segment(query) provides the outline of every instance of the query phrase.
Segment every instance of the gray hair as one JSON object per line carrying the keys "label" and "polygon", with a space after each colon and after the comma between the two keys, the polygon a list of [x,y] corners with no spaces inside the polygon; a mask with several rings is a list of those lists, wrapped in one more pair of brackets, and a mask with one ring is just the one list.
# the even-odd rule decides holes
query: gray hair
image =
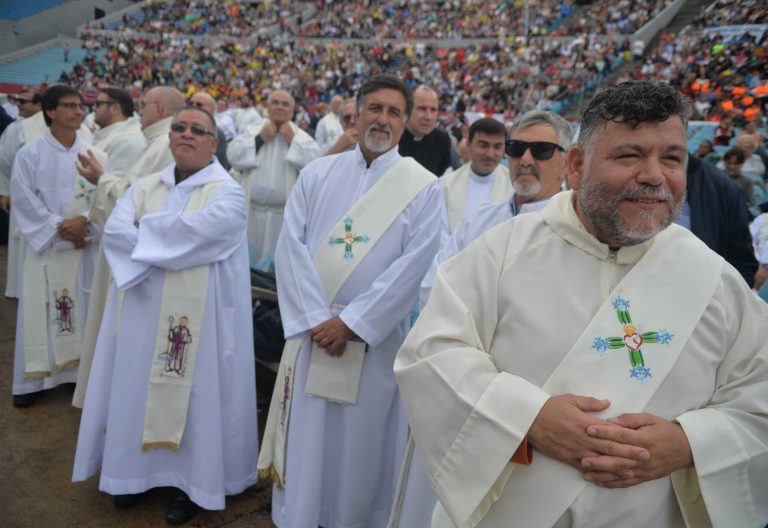
{"label": "gray hair", "polygon": [[541,124],[549,126],[555,130],[560,146],[566,151],[570,148],[573,136],[571,125],[561,116],[550,111],[549,110],[532,110],[526,113],[515,123],[510,132],[510,138],[517,130],[524,130],[532,126]]}
{"label": "gray hair", "polygon": [[598,128],[603,126],[609,121],[623,123],[634,129],[644,122],[663,122],[673,116],[680,118],[686,130],[691,107],[689,100],[668,84],[655,81],[630,81],[606,88],[592,99],[584,112],[581,120],[578,144],[581,149],[586,152],[591,149]]}
{"label": "gray hair", "polygon": [[174,113],[172,118],[172,122],[175,123],[180,113],[185,112],[196,112],[204,114],[208,119],[212,128],[211,132],[214,138],[218,139],[218,131],[215,119],[208,111],[200,107],[194,106],[188,106]]}
{"label": "gray hair", "polygon": [[400,92],[406,100],[405,113],[402,120],[407,121],[413,109],[413,98],[412,93],[404,82],[394,75],[386,74],[379,74],[366,81],[358,91],[356,97],[358,114],[362,112],[363,101],[366,95],[384,89],[392,89]]}

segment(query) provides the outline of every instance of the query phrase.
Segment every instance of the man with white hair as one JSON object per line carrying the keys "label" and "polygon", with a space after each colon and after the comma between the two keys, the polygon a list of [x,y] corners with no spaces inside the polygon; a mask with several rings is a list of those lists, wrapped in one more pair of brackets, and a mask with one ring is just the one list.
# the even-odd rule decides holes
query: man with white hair
{"label": "man with white hair", "polygon": [[227,150],[227,157],[234,171],[234,175],[243,186],[249,199],[248,234],[252,263],[274,251],[283,221],[283,211],[287,199],[297,180],[299,171],[308,163],[321,155],[320,149],[314,139],[292,122],[295,104],[292,96],[284,90],[273,90],[269,95],[267,103],[268,117],[231,141]]}
{"label": "man with white hair", "polygon": [[323,154],[327,154],[329,150],[343,133],[343,129],[340,118],[343,100],[342,96],[334,95],[330,102],[330,111],[319,120],[315,133],[315,138]]}
{"label": "man with white hair", "polygon": [[336,154],[352,150],[357,145],[358,139],[358,132],[356,124],[357,115],[356,102],[355,98],[348,98],[342,103],[340,120],[343,132],[332,146],[327,150],[326,155]]}
{"label": "man with white hair", "polygon": [[418,285],[438,247],[440,218],[444,212],[437,179],[413,159],[400,157],[397,146],[413,103],[405,83],[391,75],[379,75],[367,81],[357,94],[359,143],[354,150],[316,160],[304,169],[288,203],[276,254],[278,297],[287,342],[280,366],[259,461],[259,470],[273,477],[272,519],[279,528],[301,528],[321,526],[361,526],[383,528],[389,516],[407,431],[392,373],[393,359],[409,327],[409,313],[417,298]]}

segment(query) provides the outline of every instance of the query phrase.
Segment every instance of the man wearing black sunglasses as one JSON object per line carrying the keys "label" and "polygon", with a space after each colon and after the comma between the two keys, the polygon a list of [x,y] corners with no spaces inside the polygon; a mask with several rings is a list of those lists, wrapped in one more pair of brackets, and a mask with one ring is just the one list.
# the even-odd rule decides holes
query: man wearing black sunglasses
{"label": "man wearing black sunglasses", "polygon": [[620,526],[763,526],[768,518],[768,346],[768,306],[747,287],[737,270],[687,230],[673,223],[685,202],[689,101],[666,83],[639,80],[608,87],[590,102],[582,117],[578,143],[567,154],[568,179],[574,191],[559,192],[539,214],[522,215],[490,231],[440,268],[429,302],[399,352],[394,369],[414,437],[428,476],[440,500],[433,513],[432,527],[569,526],[584,524],[597,528]]}
{"label": "man wearing black sunglasses", "polygon": [[[150,488],[169,486],[178,488],[166,511],[166,520],[174,525],[188,521],[200,507],[215,510],[225,509],[225,496],[238,493],[255,482],[258,443],[246,223],[246,198],[243,190],[216,160],[217,134],[213,115],[193,107],[178,111],[171,124],[170,147],[175,162],[159,172],[140,178],[117,203],[104,228],[104,248],[114,279],[86,395],[73,475],[75,481],[85,480],[101,467],[101,489],[113,495],[113,504],[120,509],[136,506]],[[121,288],[119,311],[111,308]]]}
{"label": "man wearing black sunglasses", "polygon": [[97,96],[94,106],[94,121],[98,128],[94,133],[94,145],[107,153],[112,174],[122,178],[136,162],[146,147],[146,140],[140,129],[140,123],[134,116],[134,106],[132,98],[127,91],[114,88],[102,88]]}

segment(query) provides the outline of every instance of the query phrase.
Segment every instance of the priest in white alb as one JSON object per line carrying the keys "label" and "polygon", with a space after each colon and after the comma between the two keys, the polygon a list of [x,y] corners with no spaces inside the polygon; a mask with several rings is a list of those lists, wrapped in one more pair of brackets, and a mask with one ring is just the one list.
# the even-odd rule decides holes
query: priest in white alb
{"label": "priest in white alb", "polygon": [[618,527],[653,526],[658,528],[764,526],[768,514],[768,307],[750,291],[737,271],[688,231],[672,223],[685,202],[688,101],[667,84],[640,80],[609,87],[594,97],[583,114],[578,145],[567,154],[570,191],[558,194],[538,213],[521,215],[487,232],[440,268],[428,303],[396,358],[395,371],[415,441],[430,482],[439,499],[432,518],[432,527]]}
{"label": "priest in white alb", "polygon": [[287,342],[279,370],[259,461],[259,470],[273,477],[272,519],[279,528],[386,526],[393,500],[407,429],[392,372],[393,359],[409,327],[409,313],[417,298],[418,285],[438,247],[440,219],[444,212],[437,179],[412,159],[400,157],[397,147],[413,102],[407,87],[396,77],[382,74],[367,81],[357,94],[359,143],[355,150],[317,160],[304,169],[286,207],[286,217],[276,253],[278,297]]}
{"label": "priest in white alb", "polygon": [[11,180],[12,214],[24,241],[25,254],[20,287],[16,332],[12,390],[16,407],[32,405],[42,390],[75,381],[82,347],[82,335],[93,270],[93,260],[98,241],[98,230],[88,224],[88,212],[96,189],[76,173],[77,154],[89,148],[106,164],[106,155],[85,143],[76,135],[83,118],[83,105],[79,93],[70,87],[58,85],[50,88],[42,98],[44,120],[49,127],[42,137],[23,147],[16,155]]}
{"label": "priest in white alb", "polygon": [[225,496],[239,493],[255,482],[258,443],[248,261],[245,230],[245,193],[214,158],[217,142],[213,116],[198,108],[179,111],[171,126],[171,148],[176,164],[138,180],[117,204],[104,229],[104,249],[114,277],[88,383],[72,479],[81,482],[100,470],[99,489],[113,495],[115,507],[134,507],[150,488],[177,487],[165,517],[171,523],[187,522],[199,507],[211,510],[225,509]]}
{"label": "priest in white alb", "polygon": [[249,199],[248,234],[252,263],[274,251],[283,221],[283,212],[287,199],[297,180],[299,171],[307,164],[321,155],[321,151],[314,139],[292,122],[294,111],[294,98],[285,90],[273,90],[269,95],[267,102],[268,119],[263,120],[232,140],[227,149],[227,158],[233,169],[233,176],[241,182]]}
{"label": "priest in white alb", "polygon": [[[146,148],[139,154],[135,156],[127,173],[119,174],[113,171],[107,173],[93,154],[86,153],[79,156],[78,167],[79,174],[96,186],[95,199],[90,211],[90,221],[102,229],[117,200],[124,195],[130,185],[142,177],[158,172],[174,162],[169,146],[170,125],[174,114],[184,108],[184,102],[181,93],[173,87],[157,87],[152,89],[145,95],[140,112],[142,133],[146,140]],[[73,406],[82,408],[93,356],[110,286],[111,276],[104,249],[100,248],[97,255],[83,339],[83,346],[76,387],[73,396]]]}
{"label": "priest in white alb", "polygon": [[342,107],[344,100],[341,96],[336,95],[331,98],[329,112],[319,120],[315,132],[315,139],[323,155],[327,154],[332,147],[333,147],[344,132],[340,117],[341,117]]}
{"label": "priest in white alb", "polygon": [[506,130],[503,124],[492,118],[482,118],[472,123],[469,130],[468,143],[470,162],[441,178],[441,186],[447,209],[450,230],[452,233],[463,218],[473,215],[483,204],[508,202],[513,192],[507,168],[500,164],[504,155],[506,140]]}

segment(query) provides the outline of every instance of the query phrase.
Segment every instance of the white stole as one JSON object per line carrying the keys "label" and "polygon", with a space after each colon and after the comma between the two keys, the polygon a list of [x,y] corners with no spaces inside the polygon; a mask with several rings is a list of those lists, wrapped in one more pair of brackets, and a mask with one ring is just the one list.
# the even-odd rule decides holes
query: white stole
{"label": "white stole", "polygon": [[[328,243],[320,246],[313,257],[313,261],[326,295],[329,305],[348,278],[395,220],[410,203],[435,177],[426,171],[412,158],[404,157],[392,166],[352,207],[328,233]],[[284,349],[271,402],[263,441],[258,463],[259,474],[263,477],[269,476],[280,489],[284,486],[286,459],[287,436],[295,370],[299,352],[307,338],[288,339]],[[348,340],[345,355],[364,354],[365,343]],[[313,374],[311,366],[308,377]]]}
{"label": "white stole", "polygon": [[[471,170],[470,165],[466,164],[455,171],[441,178],[441,186],[449,219],[450,231],[453,232],[457,225],[465,216],[466,207],[470,182],[469,171]],[[493,178],[489,203],[497,203],[509,200],[513,193],[508,170],[500,164],[489,177]]]}
{"label": "white stole", "polygon": [[[604,418],[644,409],[675,363],[709,303],[721,276],[723,258],[712,252],[702,252],[693,247],[702,243],[673,227],[658,234],[646,253],[609,295],[571,349],[541,387],[548,394],[594,394],[596,380],[600,380],[599,397],[610,399],[611,408],[596,416]],[[499,499],[487,499],[460,527],[476,526],[482,519],[485,526],[496,526],[503,519],[514,519],[520,526],[550,528],[557,521],[588,484],[577,470],[538,452],[530,466],[508,463],[488,495]],[[432,520],[440,519],[442,506],[438,505]],[[667,292],[661,302],[653,296],[659,292]]]}
{"label": "white stole", "polygon": [[[176,452],[182,438],[186,422],[195,366],[197,348],[202,327],[210,266],[204,265],[176,271],[165,270],[162,297],[148,391],[141,451],[162,447]],[[160,177],[160,172],[139,180],[133,191],[137,222],[146,214],[163,211],[170,190]],[[226,181],[220,180],[201,185],[193,190],[184,210],[188,212],[200,210]]]}
{"label": "white stole", "polygon": [[[25,256],[23,290],[25,379],[46,377],[52,375],[48,355],[49,334],[55,365],[60,370],[66,370],[78,366],[82,346],[81,324],[78,318],[77,276],[83,250],[75,249],[72,243],[64,240],[55,240],[45,256],[36,254],[27,246]],[[64,217],[73,218],[81,211],[87,210],[96,187],[76,174],[72,199]],[[42,328],[34,324],[44,313],[47,318]]]}

